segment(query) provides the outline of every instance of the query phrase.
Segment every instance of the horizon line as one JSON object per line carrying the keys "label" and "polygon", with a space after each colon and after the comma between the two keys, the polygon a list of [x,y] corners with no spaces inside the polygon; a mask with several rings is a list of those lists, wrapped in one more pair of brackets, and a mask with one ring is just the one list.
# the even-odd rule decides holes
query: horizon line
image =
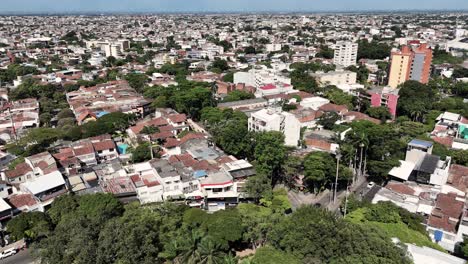
{"label": "horizon line", "polygon": [[425,13],[429,14],[434,13],[464,13],[468,14],[468,9],[407,9],[409,10],[398,9],[388,10],[390,9],[383,10],[375,9],[361,10],[355,9],[357,10],[313,10],[307,11],[299,10],[295,11],[291,10],[280,11],[282,10],[244,11],[240,10],[236,11],[235,10],[231,11],[0,11],[0,16],[27,16],[42,15],[40,16],[49,15],[51,16],[56,15],[94,15],[92,16],[101,15],[147,15],[170,14],[191,14],[195,15],[200,14],[275,14],[358,14],[360,13],[365,14],[380,13],[378,14],[389,13]]}

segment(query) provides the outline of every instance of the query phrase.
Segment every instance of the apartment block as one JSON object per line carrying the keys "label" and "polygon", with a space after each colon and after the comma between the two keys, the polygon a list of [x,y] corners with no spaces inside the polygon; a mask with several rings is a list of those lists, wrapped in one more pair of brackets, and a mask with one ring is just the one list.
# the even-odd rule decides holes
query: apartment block
{"label": "apartment block", "polygon": [[331,72],[320,72],[312,74],[312,76],[316,78],[317,82],[321,85],[334,85],[336,86],[345,84],[350,85],[356,84],[357,78],[357,73],[350,71],[333,71]]}
{"label": "apartment block", "polygon": [[347,42],[337,42],[334,48],[334,56],[333,63],[338,66],[347,67],[349,66],[356,65],[358,49],[358,45],[357,43]]}
{"label": "apartment block", "polygon": [[432,58],[432,50],[425,44],[420,44],[420,45],[412,49],[408,46],[405,46],[400,50],[392,52],[391,57],[391,62],[388,85],[393,88],[397,88],[401,84],[409,80],[412,80],[427,84],[429,80]]}
{"label": "apartment block", "polygon": [[263,109],[254,113],[253,112],[248,121],[248,126],[250,131],[260,132],[275,131],[282,132],[285,137],[285,144],[289,146],[298,146],[300,138],[301,125],[298,119],[292,114],[282,111],[278,109],[268,108],[270,109]]}

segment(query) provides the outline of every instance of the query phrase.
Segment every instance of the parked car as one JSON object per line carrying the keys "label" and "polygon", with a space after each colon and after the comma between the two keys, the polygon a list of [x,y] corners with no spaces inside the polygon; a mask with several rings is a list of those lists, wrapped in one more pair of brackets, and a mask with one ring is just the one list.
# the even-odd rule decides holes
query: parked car
{"label": "parked car", "polygon": [[12,248],[7,250],[6,250],[0,254],[0,259],[2,259],[15,255],[17,253],[16,249]]}
{"label": "parked car", "polygon": [[373,182],[369,182],[367,186],[367,188],[371,189],[371,188],[375,186],[375,183]]}

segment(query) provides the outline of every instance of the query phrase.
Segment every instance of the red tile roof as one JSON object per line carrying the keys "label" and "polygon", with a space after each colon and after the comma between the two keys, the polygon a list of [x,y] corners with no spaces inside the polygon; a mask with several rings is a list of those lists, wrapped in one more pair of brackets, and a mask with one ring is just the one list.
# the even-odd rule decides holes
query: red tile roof
{"label": "red tile roof", "polygon": [[34,198],[32,194],[15,194],[17,195],[13,195],[8,198],[8,202],[14,207],[17,208],[21,208],[26,206],[30,207],[35,205],[38,203]]}
{"label": "red tile roof", "polygon": [[396,182],[389,182],[386,186],[386,188],[398,193],[403,194],[410,195],[414,195],[416,191],[409,186],[405,184]]}
{"label": "red tile roof", "polygon": [[6,171],[5,174],[7,178],[14,178],[22,176],[28,173],[28,172],[32,172],[32,168],[26,163],[24,162],[19,164],[14,168],[16,169]]}
{"label": "red tile roof", "polygon": [[187,118],[185,114],[176,114],[168,116],[168,119],[174,123],[179,123],[184,122],[188,119]]}
{"label": "red tile roof", "polygon": [[461,191],[466,192],[468,191],[468,167],[454,164],[452,164],[449,170],[449,176],[447,180],[447,183],[451,185],[457,189]]}
{"label": "red tile roof", "polygon": [[115,144],[113,140],[107,140],[105,141],[93,143],[94,148],[96,151],[100,151],[114,149],[116,148]]}
{"label": "red tile roof", "polygon": [[[452,193],[447,194],[439,193],[436,200],[436,205],[432,211],[431,215],[428,219],[428,225],[433,227],[442,229],[446,231],[455,233],[457,223],[463,212],[464,202],[456,200],[458,194]],[[454,219],[456,220],[449,220]]]}
{"label": "red tile roof", "polygon": [[332,103],[328,103],[328,104],[323,105],[319,107],[319,110],[326,112],[331,112],[342,113],[342,114],[347,112],[348,110],[348,108],[344,105],[337,105]]}
{"label": "red tile roof", "polygon": [[447,147],[452,147],[453,142],[453,138],[451,137],[437,137],[433,136],[435,137],[431,137],[434,141]]}

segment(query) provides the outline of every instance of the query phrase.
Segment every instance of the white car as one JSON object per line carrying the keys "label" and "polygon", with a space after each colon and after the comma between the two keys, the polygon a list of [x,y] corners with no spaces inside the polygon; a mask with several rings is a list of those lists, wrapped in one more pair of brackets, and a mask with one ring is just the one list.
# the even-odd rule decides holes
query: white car
{"label": "white car", "polygon": [[373,182],[369,182],[367,186],[367,188],[371,189],[371,188],[375,186],[375,183]]}
{"label": "white car", "polygon": [[17,253],[16,249],[12,248],[10,249],[9,249],[5,251],[2,254],[1,252],[0,259],[2,259],[15,255]]}

